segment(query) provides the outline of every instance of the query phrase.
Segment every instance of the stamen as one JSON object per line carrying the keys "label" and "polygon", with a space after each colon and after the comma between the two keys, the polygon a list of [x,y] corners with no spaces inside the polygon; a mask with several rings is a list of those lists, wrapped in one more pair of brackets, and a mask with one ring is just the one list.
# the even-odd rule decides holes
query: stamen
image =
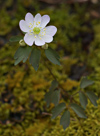
{"label": "stamen", "polygon": [[42,36],[46,34],[46,32],[42,32]]}

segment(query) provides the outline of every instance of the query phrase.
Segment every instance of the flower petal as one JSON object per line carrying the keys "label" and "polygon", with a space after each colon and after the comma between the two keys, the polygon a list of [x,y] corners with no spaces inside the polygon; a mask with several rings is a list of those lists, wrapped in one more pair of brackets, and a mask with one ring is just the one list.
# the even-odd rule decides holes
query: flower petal
{"label": "flower petal", "polygon": [[19,23],[20,29],[24,32],[29,32],[30,29],[27,24],[24,20],[21,20]]}
{"label": "flower petal", "polygon": [[29,45],[30,46],[32,46],[34,41],[35,41],[34,34],[28,33],[26,33],[24,37],[24,39],[25,43]]}
{"label": "flower petal", "polygon": [[45,16],[42,16],[40,27],[44,28],[49,22],[50,21],[50,17],[47,15],[43,15]]}
{"label": "flower petal", "polygon": [[34,18],[32,14],[31,13],[27,13],[25,17],[25,20],[29,26],[31,22],[32,26],[34,22]]}
{"label": "flower petal", "polygon": [[40,38],[43,38],[41,39],[47,43],[49,43],[53,41],[53,37],[49,35],[44,35]]}
{"label": "flower petal", "polygon": [[34,27],[39,27],[41,22],[41,16],[38,12],[38,15],[37,13],[34,19]]}
{"label": "flower petal", "polygon": [[46,34],[52,36],[54,36],[56,34],[57,30],[58,29],[54,26],[49,26],[45,27],[46,29]]}
{"label": "flower petal", "polygon": [[37,46],[41,46],[45,44],[45,43],[42,39],[41,37],[37,36],[35,39],[35,43]]}

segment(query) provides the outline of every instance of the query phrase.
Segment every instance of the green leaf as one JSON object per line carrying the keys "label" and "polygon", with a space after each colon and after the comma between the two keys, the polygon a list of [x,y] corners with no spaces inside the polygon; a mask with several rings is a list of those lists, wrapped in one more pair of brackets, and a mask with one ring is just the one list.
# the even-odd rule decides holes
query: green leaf
{"label": "green leaf", "polygon": [[99,98],[93,93],[95,92],[90,91],[86,92],[86,93],[91,102],[94,106],[97,106],[97,102],[96,102]]}
{"label": "green leaf", "polygon": [[83,77],[83,79],[82,79],[80,84],[80,88],[85,88],[90,85],[91,85],[95,82],[91,80],[86,79],[88,78],[87,77]]}
{"label": "green leaf", "polygon": [[59,59],[60,59],[59,55],[55,52],[57,51],[55,51],[49,47],[49,48],[45,50],[45,54],[49,61],[50,61],[55,64],[60,65]]}
{"label": "green leaf", "polygon": [[52,99],[51,95],[52,97],[52,91],[50,91],[46,93],[44,99],[46,101],[47,105],[48,108],[51,102],[51,97]]}
{"label": "green leaf", "polygon": [[[58,90],[54,91],[58,86],[58,82],[55,80],[53,80],[51,84],[51,86],[49,90],[51,90],[45,94],[45,100],[47,104],[47,106],[48,108],[51,102],[57,105],[59,102],[60,95],[60,91]],[[56,95],[56,96],[55,97],[55,95]],[[55,99],[57,100],[54,100]]]}
{"label": "green leaf", "polygon": [[39,49],[35,48],[34,48],[31,53],[31,55],[29,61],[31,65],[32,63],[32,65],[37,72],[38,69],[41,55],[41,51]]}
{"label": "green leaf", "polygon": [[15,53],[14,58],[14,59],[18,59],[21,55],[22,57],[23,49],[24,51],[25,47],[19,47]]}
{"label": "green leaf", "polygon": [[63,114],[60,120],[60,125],[62,125],[64,129],[64,130],[69,126],[70,122],[70,113],[67,109]]}
{"label": "green leaf", "polygon": [[16,58],[14,65],[16,65],[20,63],[23,59],[25,57],[21,56],[17,59]]}
{"label": "green leaf", "polygon": [[55,106],[57,106],[59,102],[60,98],[60,90],[57,90],[53,92],[51,96],[51,102],[54,103]]}
{"label": "green leaf", "polygon": [[50,103],[54,103],[56,107],[58,105],[60,98],[60,90],[55,90],[57,91],[51,91],[47,92],[45,96],[45,100],[47,104],[47,107],[49,107]]}
{"label": "green leaf", "polygon": [[52,113],[52,119],[56,118],[66,107],[66,104],[64,103],[60,103],[59,105],[53,108]]}
{"label": "green leaf", "polygon": [[28,58],[29,55],[32,49],[32,48],[28,46],[23,46],[25,47],[19,47],[14,56],[15,62],[14,64],[16,65],[20,62],[23,61],[24,64]]}
{"label": "green leaf", "polygon": [[78,105],[74,103],[73,104],[72,102],[71,107],[77,115],[81,118],[87,118],[84,112],[84,109]]}
{"label": "green leaf", "polygon": [[82,92],[80,90],[79,94],[80,102],[84,109],[86,109],[86,106],[88,103],[86,95]]}
{"label": "green leaf", "polygon": [[51,91],[55,90],[58,86],[58,82],[55,80],[53,80],[51,84],[50,90],[53,90]]}
{"label": "green leaf", "polygon": [[21,40],[22,38],[23,40],[23,36],[14,36],[10,38],[9,41],[12,42],[16,42]]}

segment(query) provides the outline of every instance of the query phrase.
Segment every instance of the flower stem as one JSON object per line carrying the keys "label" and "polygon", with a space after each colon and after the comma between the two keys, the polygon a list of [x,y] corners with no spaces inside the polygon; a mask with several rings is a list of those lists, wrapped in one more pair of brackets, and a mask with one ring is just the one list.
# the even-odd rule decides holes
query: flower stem
{"label": "flower stem", "polygon": [[80,92],[78,91],[71,96],[73,97]]}
{"label": "flower stem", "polygon": [[50,68],[46,65],[46,64],[45,62],[45,66],[48,70],[50,74],[51,74],[55,81],[56,80],[57,81],[59,86],[63,91],[65,94],[66,92],[67,97],[71,96],[68,94],[69,93],[65,91],[63,87],[59,82],[56,77],[52,72]]}

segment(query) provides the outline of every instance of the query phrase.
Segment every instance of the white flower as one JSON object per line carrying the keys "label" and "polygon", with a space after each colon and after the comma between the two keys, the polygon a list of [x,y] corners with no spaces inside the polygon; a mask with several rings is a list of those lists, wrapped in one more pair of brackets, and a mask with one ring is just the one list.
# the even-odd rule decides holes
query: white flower
{"label": "white flower", "polygon": [[34,18],[33,15],[31,13],[27,13],[25,17],[25,20],[21,20],[19,23],[20,28],[23,32],[27,32],[26,33],[24,37],[24,39],[25,43],[29,45],[30,46],[32,46],[35,42],[35,45],[40,46],[44,45],[45,43],[49,43],[53,41],[53,37],[57,31],[57,28],[54,26],[47,26],[46,28],[46,26],[49,22],[50,21],[50,17],[47,15],[45,15],[41,17],[42,16],[38,13]]}

